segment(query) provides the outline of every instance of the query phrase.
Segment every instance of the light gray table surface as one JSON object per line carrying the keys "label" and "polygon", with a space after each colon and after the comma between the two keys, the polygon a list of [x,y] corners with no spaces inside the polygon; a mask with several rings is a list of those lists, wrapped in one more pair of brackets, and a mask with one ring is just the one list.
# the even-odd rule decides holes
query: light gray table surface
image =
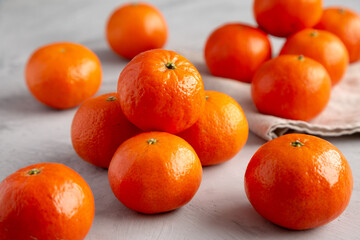
{"label": "light gray table surface", "polygon": [[[112,10],[125,1],[67,0],[0,0],[0,181],[13,172],[22,167],[41,162],[59,162],[65,164],[80,173],[91,187],[95,197],[96,213],[92,227],[87,237],[88,240],[129,239],[321,239],[360,239],[360,134],[335,138],[325,138],[340,149],[349,161],[353,172],[354,188],[349,206],[341,216],[325,226],[305,231],[292,231],[277,227],[257,214],[248,201],[244,192],[243,179],[246,167],[252,155],[265,141],[251,134],[246,145],[235,158],[226,163],[216,166],[204,168],[203,180],[199,190],[190,203],[178,210],[163,214],[153,215],[143,215],[127,209],[114,197],[108,184],[107,171],[93,166],[81,160],[73,150],[70,139],[70,126],[76,108],[63,111],[52,110],[35,101],[26,88],[24,81],[24,66],[31,52],[39,46],[55,41],[70,41],[84,44],[95,52],[101,60],[103,69],[103,82],[98,94],[116,91],[117,77],[127,62],[111,52],[105,40],[104,33],[107,18]],[[252,0],[209,0],[205,1],[187,0],[157,0],[149,1],[162,11],[168,23],[170,34],[166,48],[181,52],[197,52],[201,54],[207,37],[214,28],[224,23],[237,21],[255,24],[251,10]],[[360,0],[324,0],[325,5],[341,5],[351,7],[360,13]],[[279,49],[283,40],[272,38],[275,54]],[[206,72],[203,64],[198,68]]]}

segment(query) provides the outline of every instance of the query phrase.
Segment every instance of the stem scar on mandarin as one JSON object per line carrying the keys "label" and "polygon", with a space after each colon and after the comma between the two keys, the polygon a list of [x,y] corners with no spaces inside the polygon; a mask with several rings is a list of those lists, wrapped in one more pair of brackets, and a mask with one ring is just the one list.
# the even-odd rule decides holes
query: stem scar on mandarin
{"label": "stem scar on mandarin", "polygon": [[32,169],[28,171],[27,174],[28,175],[36,175],[40,173],[42,171],[39,169]]}
{"label": "stem scar on mandarin", "polygon": [[177,68],[175,64],[176,63],[170,62],[166,63],[165,65],[168,69],[172,69],[173,70]]}
{"label": "stem scar on mandarin", "polygon": [[318,36],[318,32],[316,31],[314,31],[310,33],[311,38],[312,37],[314,37]]}
{"label": "stem scar on mandarin", "polygon": [[306,145],[298,140],[295,141],[294,141],[290,143],[292,145],[290,146],[296,147],[300,147]]}
{"label": "stem scar on mandarin", "polygon": [[345,9],[341,8],[337,11],[341,14],[344,14],[345,13]]}
{"label": "stem scar on mandarin", "polygon": [[153,144],[157,143],[158,140],[156,139],[150,138],[152,139],[147,140],[147,142],[149,145],[153,145]]}
{"label": "stem scar on mandarin", "polygon": [[109,102],[117,100],[118,99],[114,96],[111,96],[107,98],[106,101],[110,101]]}

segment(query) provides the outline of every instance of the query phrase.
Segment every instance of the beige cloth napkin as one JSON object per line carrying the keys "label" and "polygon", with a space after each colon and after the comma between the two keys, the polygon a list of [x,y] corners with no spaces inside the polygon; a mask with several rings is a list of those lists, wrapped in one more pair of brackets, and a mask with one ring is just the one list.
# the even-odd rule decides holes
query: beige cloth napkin
{"label": "beige cloth napkin", "polygon": [[259,113],[252,102],[250,90],[250,84],[243,83],[236,81],[212,76],[208,71],[203,60],[202,54],[199,53],[181,52],[186,57],[197,67],[201,74],[205,85],[205,89],[219,91],[227,94],[234,98],[242,107],[249,122],[249,127],[252,132],[266,140],[270,140],[287,133],[292,132],[297,132],[306,133],[319,136],[336,136],[347,135],[360,132],[360,62],[350,65],[345,76],[341,82],[333,88],[330,101],[325,110],[315,118],[308,122],[285,119],[269,115]]}

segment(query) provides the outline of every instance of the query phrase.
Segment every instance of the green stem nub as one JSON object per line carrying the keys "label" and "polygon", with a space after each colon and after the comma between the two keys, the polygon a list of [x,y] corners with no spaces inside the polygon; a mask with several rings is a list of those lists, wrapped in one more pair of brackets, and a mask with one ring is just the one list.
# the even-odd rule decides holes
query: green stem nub
{"label": "green stem nub", "polygon": [[29,170],[27,174],[30,175],[36,175],[40,173],[40,169],[32,169],[30,170]]}
{"label": "green stem nub", "polygon": [[316,31],[312,31],[310,34],[311,37],[315,37],[318,36],[318,32]]}
{"label": "green stem nub", "polygon": [[341,14],[344,14],[345,13],[345,9],[341,8],[339,10],[338,8],[338,12]]}
{"label": "green stem nub", "polygon": [[164,65],[169,69],[173,70],[177,68],[175,64],[176,63],[169,62]]}
{"label": "green stem nub", "polygon": [[298,60],[302,61],[306,60],[305,59],[303,55],[299,55],[298,58]]}
{"label": "green stem nub", "polygon": [[147,143],[150,145],[156,144],[157,143],[157,139],[152,139],[154,138],[147,140]]}
{"label": "green stem nub", "polygon": [[111,96],[105,100],[111,102],[111,101],[115,101],[118,99],[114,96]]}
{"label": "green stem nub", "polygon": [[304,143],[303,143],[298,140],[291,142],[291,146],[296,147],[300,147],[304,146]]}
{"label": "green stem nub", "polygon": [[206,100],[210,97],[206,95],[205,97],[205,101]]}

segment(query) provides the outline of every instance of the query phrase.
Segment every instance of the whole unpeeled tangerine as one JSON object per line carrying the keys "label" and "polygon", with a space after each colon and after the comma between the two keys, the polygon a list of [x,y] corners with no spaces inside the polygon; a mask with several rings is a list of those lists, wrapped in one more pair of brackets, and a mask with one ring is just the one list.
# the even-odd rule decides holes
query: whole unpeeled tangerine
{"label": "whole unpeeled tangerine", "polygon": [[307,57],[300,55],[282,55],[272,59],[262,65],[255,74],[252,81],[251,91],[253,102],[260,113],[267,114],[288,119],[308,121],[322,112],[326,106],[330,98],[331,88],[331,81],[329,75],[324,67],[319,63]]}
{"label": "whole unpeeled tangerine", "polygon": [[305,29],[294,34],[287,39],[280,52],[281,55],[288,54],[301,54],[312,59],[317,61],[323,65],[329,74],[333,86],[341,81],[346,71],[349,61],[349,57],[348,52],[345,46],[341,40],[335,35],[330,32],[325,31],[321,30],[309,29]]}
{"label": "whole unpeeled tangerine", "polygon": [[205,92],[201,76],[195,67],[186,59],[180,55],[172,51],[158,49],[144,52],[138,55],[130,61],[120,74],[118,82],[118,96],[122,110],[127,118],[134,124],[141,129],[145,131],[157,130],[172,133],[177,133],[188,128],[196,122],[204,110],[205,102]]}
{"label": "whole unpeeled tangerine", "polygon": [[5,178],[0,184],[0,240],[7,240],[44,239],[56,239],[81,240],[85,238],[91,227],[95,211],[94,199],[90,188],[83,178],[73,170],[63,164],[53,163],[39,163],[22,168]]}
{"label": "whole unpeeled tangerine", "polygon": [[71,137],[73,148],[82,159],[98,167],[108,168],[113,155],[120,144],[129,138],[135,136],[142,131],[127,120],[122,111],[116,93],[108,93],[86,100],[79,108],[74,116],[71,127]]}
{"label": "whole unpeeled tangerine", "polygon": [[128,3],[121,6],[114,11],[109,18],[106,28],[106,35],[108,43],[113,51],[124,58],[131,59],[140,53],[151,49],[162,48],[166,42],[168,33],[167,25],[165,19],[159,10],[148,3],[142,2],[137,3]]}
{"label": "whole unpeeled tangerine", "polygon": [[298,230],[309,229],[323,225],[337,218],[345,209],[350,201],[353,185],[353,179],[351,170],[347,161],[341,152],[329,142],[314,136],[302,134],[287,134],[266,143],[254,154],[247,167],[245,175],[245,186],[246,194],[250,202],[256,211],[265,218],[278,225],[286,228]]}
{"label": "whole unpeeled tangerine", "polygon": [[268,33],[278,37],[287,37],[303,29],[313,27],[320,20],[322,13],[322,0],[254,0],[253,10],[255,18],[261,29]]}
{"label": "whole unpeeled tangerine", "polygon": [[186,141],[179,137],[165,132],[149,132],[142,133],[122,143],[115,153],[109,167],[108,175],[111,188],[114,194],[126,207],[139,212],[150,214],[165,212],[173,210],[182,206],[191,200],[197,191],[200,185],[202,177],[202,169],[200,161],[194,150]]}
{"label": "whole unpeeled tangerine", "polygon": [[27,63],[25,71],[25,77],[26,83],[30,91],[35,98],[42,103],[50,107],[58,109],[66,109],[74,107],[78,105],[95,94],[99,88],[102,80],[102,73],[100,61],[94,53],[89,49],[79,44],[66,42],[59,42],[46,45],[39,48],[32,54]]}
{"label": "whole unpeeled tangerine", "polygon": [[206,99],[205,110],[196,123],[184,131],[179,133],[178,135],[186,140],[195,150],[203,166],[218,164],[229,160],[232,158],[242,149],[246,142],[248,137],[248,123],[245,115],[240,105],[231,97],[223,93],[215,91],[206,91]]}
{"label": "whole unpeeled tangerine", "polygon": [[329,7],[324,10],[322,16],[319,22],[314,28],[325,30],[331,32],[339,37],[345,45],[348,51],[349,55],[350,63],[360,60],[360,15],[350,9],[342,7]]}
{"label": "whole unpeeled tangerine", "polygon": [[259,29],[245,24],[235,23],[228,23],[214,30],[208,38],[205,47],[204,53],[207,67],[212,74],[216,76],[233,79],[244,82],[250,82],[255,72],[259,67],[263,63],[271,58],[271,44],[267,35]]}

